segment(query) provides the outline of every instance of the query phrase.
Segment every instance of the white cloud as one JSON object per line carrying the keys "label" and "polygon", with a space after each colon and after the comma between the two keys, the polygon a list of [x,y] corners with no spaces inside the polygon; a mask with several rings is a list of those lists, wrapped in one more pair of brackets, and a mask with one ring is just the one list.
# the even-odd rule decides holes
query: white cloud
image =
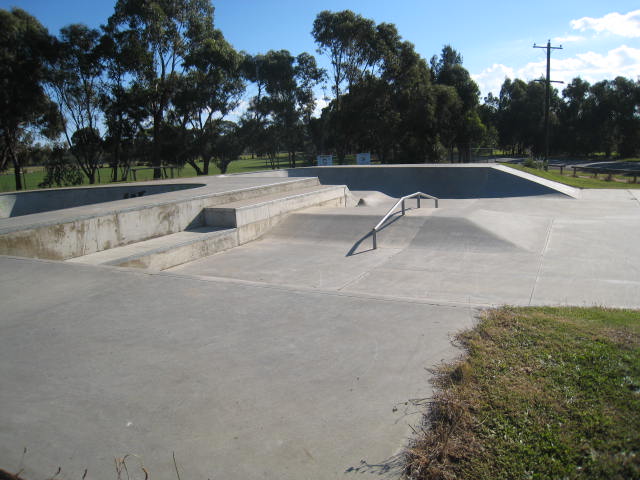
{"label": "white cloud", "polygon": [[497,96],[506,77],[514,78],[515,74],[513,69],[502,64],[493,64],[492,66],[487,68],[480,73],[471,75],[473,79],[478,85],[480,87],[482,98],[490,92]]}
{"label": "white cloud", "polygon": [[584,36],[574,35],[566,35],[568,36],[560,37],[555,37],[553,40],[554,42],[563,44],[577,42],[584,41],[585,37]]}
{"label": "white cloud", "polygon": [[315,100],[315,107],[314,111],[312,115],[315,117],[320,117],[322,113],[322,109],[326,107],[329,103],[324,97],[320,96]]}
{"label": "white cloud", "polygon": [[583,32],[589,30],[593,30],[598,33],[609,33],[625,37],[632,38],[640,37],[640,10],[635,10],[626,14],[622,14],[615,12],[611,13],[599,18],[585,17],[569,22],[572,28]]}
{"label": "white cloud", "polygon": [[554,63],[552,60],[552,74],[555,79],[567,82],[578,76],[591,82],[599,81],[605,79],[612,79],[618,76],[628,77],[634,79],[640,76],[640,49],[638,49],[622,45],[603,54],[592,52],[581,53],[572,58],[556,60]]}
{"label": "white cloud", "polygon": [[[622,45],[603,54],[592,52],[581,53],[569,58],[551,58],[551,79],[567,83],[577,77],[592,83],[621,76],[633,79],[640,78],[640,49]],[[543,77],[546,71],[546,59],[535,62],[531,62],[517,70],[501,64],[495,64],[480,73],[472,76],[479,86],[484,97],[491,91],[494,95],[498,95],[505,76],[512,79],[517,78],[528,81]],[[556,85],[561,91],[562,85]]]}
{"label": "white cloud", "polygon": [[247,110],[250,105],[246,99],[241,99],[235,109],[229,112],[226,119],[231,121],[238,122],[243,114]]}

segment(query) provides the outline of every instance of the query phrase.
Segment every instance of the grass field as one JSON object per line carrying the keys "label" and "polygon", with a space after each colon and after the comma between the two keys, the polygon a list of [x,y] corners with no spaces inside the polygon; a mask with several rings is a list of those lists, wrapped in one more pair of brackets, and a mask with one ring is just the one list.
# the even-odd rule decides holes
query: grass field
{"label": "grass field", "polygon": [[640,183],[629,183],[629,178],[621,176],[614,176],[612,180],[608,181],[605,179],[605,175],[601,174],[596,178],[584,173],[579,173],[579,176],[573,178],[573,170],[569,168],[564,169],[563,175],[560,175],[559,170],[552,170],[546,171],[533,168],[530,168],[515,164],[505,164],[506,166],[539,176],[546,179],[551,180],[571,186],[579,188],[612,189],[635,189],[640,188]]}
{"label": "grass field", "polygon": [[[248,155],[238,160],[231,162],[226,173],[241,173],[268,169],[272,168],[265,158],[252,158]],[[43,167],[26,167],[25,179],[28,190],[38,189],[38,184],[43,181],[45,174]],[[15,191],[15,181],[13,172],[10,170],[0,176],[0,192]],[[111,168],[100,168],[97,177],[97,184],[110,184]],[[179,178],[196,177],[196,172],[190,165],[186,165],[182,168],[175,171],[175,176]],[[136,173],[138,181],[153,180],[153,170],[141,170]],[[285,154],[279,158],[280,162],[280,168],[286,168],[289,166]],[[210,175],[217,175],[221,173],[214,164],[210,164]],[[129,180],[133,182],[133,178],[130,174]],[[88,185],[86,178],[84,185]],[[202,162],[198,165],[202,168]],[[303,166],[299,161],[298,165]]]}
{"label": "grass field", "polygon": [[475,328],[456,337],[467,353],[459,362],[439,368],[436,373],[436,392],[422,434],[408,454],[408,473],[410,479],[623,479],[640,478],[640,311],[593,308],[503,308],[486,312]]}

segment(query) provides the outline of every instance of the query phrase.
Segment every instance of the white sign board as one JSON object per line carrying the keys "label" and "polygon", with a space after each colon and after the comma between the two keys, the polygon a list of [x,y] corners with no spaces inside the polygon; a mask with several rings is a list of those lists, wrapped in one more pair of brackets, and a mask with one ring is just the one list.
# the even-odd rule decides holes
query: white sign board
{"label": "white sign board", "polygon": [[358,165],[371,165],[371,157],[370,153],[359,153],[357,154],[356,155],[356,161]]}
{"label": "white sign board", "polygon": [[318,155],[317,158],[317,165],[320,166],[332,166],[333,164],[332,155]]}

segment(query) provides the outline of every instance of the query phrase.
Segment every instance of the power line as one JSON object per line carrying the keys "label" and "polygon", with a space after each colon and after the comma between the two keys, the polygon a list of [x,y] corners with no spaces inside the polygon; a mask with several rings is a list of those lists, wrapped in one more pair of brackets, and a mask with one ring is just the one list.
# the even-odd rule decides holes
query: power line
{"label": "power line", "polygon": [[546,46],[539,46],[534,43],[533,48],[543,48],[547,50],[546,78],[545,83],[546,87],[545,104],[545,117],[544,121],[545,127],[545,148],[544,167],[546,171],[548,168],[549,144],[549,117],[550,107],[551,87],[551,83],[565,83],[561,81],[554,81],[550,79],[550,60],[551,50],[558,49],[563,49],[562,45],[552,47],[549,39]]}

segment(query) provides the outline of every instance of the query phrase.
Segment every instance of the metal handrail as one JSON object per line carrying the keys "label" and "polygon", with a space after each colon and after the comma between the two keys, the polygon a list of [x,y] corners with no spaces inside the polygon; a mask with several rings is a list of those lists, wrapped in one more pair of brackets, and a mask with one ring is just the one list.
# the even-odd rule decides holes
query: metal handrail
{"label": "metal handrail", "polygon": [[421,192],[417,192],[412,194],[402,197],[396,203],[388,212],[377,225],[373,228],[371,232],[373,241],[373,249],[377,249],[377,232],[384,223],[393,213],[400,204],[401,206],[402,215],[405,215],[405,200],[412,198],[416,198],[417,202],[417,208],[422,207],[420,202],[421,198],[433,199],[435,202],[435,208],[438,208],[438,198]]}

